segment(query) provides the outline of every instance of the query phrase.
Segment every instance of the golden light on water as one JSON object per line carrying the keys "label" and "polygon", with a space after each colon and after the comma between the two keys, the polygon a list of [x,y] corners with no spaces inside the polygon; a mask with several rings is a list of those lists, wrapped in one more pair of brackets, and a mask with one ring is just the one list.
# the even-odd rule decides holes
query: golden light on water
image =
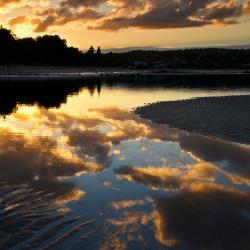
{"label": "golden light on water", "polygon": [[[0,168],[0,177],[16,186],[26,183],[29,187],[55,196],[49,204],[58,207],[58,212],[64,215],[79,213],[89,218],[86,223],[96,221],[99,227],[92,236],[95,242],[101,233],[103,241],[98,243],[102,249],[126,249],[135,242],[139,246],[176,247],[189,241],[189,230],[198,230],[200,236],[205,238],[210,236],[209,229],[222,218],[234,226],[235,221],[246,221],[244,212],[250,206],[250,198],[246,190],[250,187],[250,176],[247,170],[250,160],[249,156],[250,148],[230,142],[195,134],[164,126],[142,119],[131,112],[131,105],[143,105],[142,95],[149,102],[158,98],[178,99],[204,95],[216,95],[218,91],[211,92],[201,91],[195,92],[164,89],[133,91],[104,87],[103,93],[86,92],[85,88],[80,94],[69,96],[66,103],[57,108],[45,108],[36,104],[32,105],[18,104],[13,108],[11,114],[3,116],[0,120],[0,162],[4,167]],[[220,234],[227,235],[224,228],[220,228]],[[244,237],[243,245],[248,241],[248,237]],[[7,211],[16,207],[9,205]],[[212,215],[216,220],[206,219]],[[206,145],[206,150],[199,145]],[[200,221],[206,226],[199,226]],[[113,104],[111,96],[115,96]],[[119,101],[123,96],[126,100]],[[101,224],[105,230],[100,230]]]}

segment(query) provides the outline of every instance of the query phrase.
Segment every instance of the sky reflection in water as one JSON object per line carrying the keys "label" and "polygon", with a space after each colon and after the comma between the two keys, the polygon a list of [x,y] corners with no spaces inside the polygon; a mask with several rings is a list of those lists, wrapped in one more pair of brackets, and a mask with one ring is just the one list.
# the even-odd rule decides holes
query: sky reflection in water
{"label": "sky reflection in water", "polygon": [[[75,235],[57,247],[64,244],[71,245],[76,249],[84,247],[91,249],[163,249],[167,247],[185,249],[246,249],[250,242],[250,198],[249,194],[250,174],[250,146],[237,144],[186,132],[154,124],[139,118],[129,111],[132,107],[150,101],[163,100],[168,98],[179,99],[180,92],[172,90],[172,95],[166,91],[158,90],[154,92],[119,89],[114,90],[106,88],[101,96],[90,97],[84,92],[68,98],[67,103],[62,105],[60,109],[47,109],[36,106],[19,105],[17,111],[0,120],[0,182],[5,181],[12,185],[26,184],[35,190],[54,194],[53,202],[69,209],[76,215],[83,215],[88,218],[98,220],[93,233],[82,242],[75,243]],[[195,96],[221,94],[219,91],[210,93],[198,91]],[[191,97],[196,92],[183,91],[180,96]],[[119,102],[122,92],[125,97]]]}

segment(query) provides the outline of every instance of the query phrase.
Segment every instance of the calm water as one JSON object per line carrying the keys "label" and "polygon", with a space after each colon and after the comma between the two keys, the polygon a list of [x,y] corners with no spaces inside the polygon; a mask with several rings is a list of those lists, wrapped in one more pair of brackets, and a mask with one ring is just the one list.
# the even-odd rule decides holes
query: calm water
{"label": "calm water", "polygon": [[134,107],[146,103],[167,100],[176,100],[204,96],[249,94],[250,90],[197,89],[169,88],[163,86],[158,88],[131,88],[124,85],[112,86],[97,86],[85,85],[75,90],[48,93],[49,98],[41,92],[24,95],[16,91],[14,95],[2,94],[0,126],[0,219],[0,241],[2,248],[84,249],[249,249],[250,237],[250,146],[243,145],[182,131],[151,123],[136,116],[131,112]]}

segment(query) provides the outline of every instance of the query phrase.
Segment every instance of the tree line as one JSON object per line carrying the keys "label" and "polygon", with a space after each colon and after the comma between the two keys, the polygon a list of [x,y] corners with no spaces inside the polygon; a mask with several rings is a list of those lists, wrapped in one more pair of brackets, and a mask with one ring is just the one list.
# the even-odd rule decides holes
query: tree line
{"label": "tree line", "polygon": [[37,65],[66,66],[84,66],[115,67],[119,67],[135,69],[220,69],[250,69],[250,49],[231,49],[215,48],[193,49],[186,49],[159,51],[148,51],[138,50],[121,53],[102,53],[99,46],[96,51],[92,45],[86,53],[76,48],[68,46],[66,40],[61,38],[57,35],[46,35],[35,38],[19,38],[10,30],[0,27],[0,65]]}
{"label": "tree line", "polygon": [[0,65],[48,65],[71,66],[79,66],[77,65],[88,66],[99,65],[101,57],[101,50],[99,46],[97,50],[95,50],[92,45],[86,53],[84,53],[76,48],[67,46],[67,42],[65,39],[61,39],[58,35],[49,35],[39,36],[36,38],[27,37],[29,38],[19,38],[10,30],[0,27]]}

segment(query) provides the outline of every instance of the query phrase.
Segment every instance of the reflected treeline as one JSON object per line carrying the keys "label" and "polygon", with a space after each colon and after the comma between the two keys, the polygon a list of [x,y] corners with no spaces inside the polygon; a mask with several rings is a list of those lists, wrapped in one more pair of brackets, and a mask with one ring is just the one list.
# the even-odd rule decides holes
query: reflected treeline
{"label": "reflected treeline", "polygon": [[100,80],[96,79],[89,79],[87,83],[79,80],[69,81],[56,80],[50,81],[46,80],[42,80],[35,82],[21,82],[23,81],[2,82],[0,86],[0,115],[6,115],[10,114],[16,110],[18,104],[35,105],[46,108],[59,108],[61,104],[66,103],[68,96],[76,94],[83,88],[86,87],[91,95],[97,90],[100,94],[101,89],[101,85]]}
{"label": "reflected treeline", "polygon": [[215,88],[224,89],[233,88],[231,89],[247,88],[250,83],[250,75],[245,74],[239,75],[231,75],[227,74],[219,75],[204,75],[200,74],[194,75],[177,74],[169,75],[159,75],[111,74],[107,73],[90,76],[74,76],[65,78],[62,76],[53,77],[49,76],[37,77],[35,81],[33,78],[30,79],[21,75],[14,80],[1,79],[0,90],[0,115],[7,115],[15,111],[18,104],[36,105],[47,108],[59,108],[61,104],[66,102],[68,96],[79,93],[85,87],[92,96],[96,91],[101,96],[102,86],[115,87],[122,87],[135,89],[142,88],[196,88]]}
{"label": "reflected treeline", "polygon": [[170,87],[193,88],[233,88],[246,87],[250,86],[250,73],[238,74],[231,73],[226,71],[222,73],[216,73],[208,74],[200,72],[193,73],[187,72],[180,73],[176,72],[172,72],[160,74],[155,73],[150,73],[140,74],[142,73],[134,74],[121,74],[117,75],[107,74],[102,77],[107,85],[114,86],[119,85],[123,85],[127,87],[134,88],[148,88],[165,87],[172,88]]}

